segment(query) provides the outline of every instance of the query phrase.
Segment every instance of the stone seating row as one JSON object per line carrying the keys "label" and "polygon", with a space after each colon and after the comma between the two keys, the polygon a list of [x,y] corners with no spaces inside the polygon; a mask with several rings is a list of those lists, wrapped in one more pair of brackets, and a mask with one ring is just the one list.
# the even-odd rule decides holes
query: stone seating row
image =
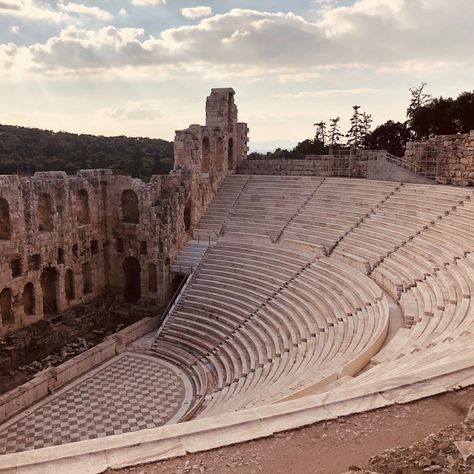
{"label": "stone seating row", "polygon": [[208,401],[201,416],[234,410],[257,403],[269,402],[296,394],[300,391],[336,377],[346,370],[351,373],[368,360],[367,351],[373,351],[374,341],[379,344],[387,325],[388,309],[381,290],[367,277],[354,271],[343,263],[326,258],[311,263],[306,255],[275,245],[269,248],[232,242],[220,241],[209,249],[206,259],[181,298],[153,346],[157,354],[172,357],[174,348],[178,348],[178,360],[191,372],[198,393],[203,394],[202,387],[206,384]]}
{"label": "stone seating row", "polygon": [[455,212],[464,202],[469,202],[473,191],[466,189],[447,188],[441,192],[437,192],[438,187],[430,185],[412,185],[404,184],[398,191],[391,196],[363,222],[342,239],[334,251],[334,256],[350,263],[364,271],[369,272],[385,258],[419,234],[435,224],[440,220],[448,217],[451,212]]}
{"label": "stone seating row", "polygon": [[468,357],[468,352],[472,350],[472,338],[474,334],[474,254],[468,251],[463,256],[452,261],[401,293],[400,304],[406,318],[414,323],[410,329],[402,329],[376,357],[377,365],[350,383],[361,384],[390,377],[431,367],[435,364],[441,364],[443,359],[447,362],[454,363],[457,355],[462,353],[462,357]]}
{"label": "stone seating row", "polygon": [[268,176],[250,176],[245,187],[245,193],[241,194],[236,204],[228,214],[224,228],[224,233],[232,235],[240,234],[260,236],[267,235],[273,238],[277,237],[285,226],[290,221],[300,208],[322,182],[322,178],[308,177]]}
{"label": "stone seating row", "polygon": [[327,178],[310,200],[284,232],[283,240],[288,241],[294,241],[317,247],[323,247],[327,252],[348,232],[362,219],[368,216],[373,209],[399,188],[400,184],[394,183],[371,181],[369,186],[362,180],[344,180]]}
{"label": "stone seating row", "polygon": [[232,175],[226,178],[222,184],[218,192],[212,201],[203,217],[201,219],[194,233],[195,238],[202,238],[208,235],[218,235],[225,220],[228,214],[234,205],[238,197],[244,188],[248,180],[248,176]]}

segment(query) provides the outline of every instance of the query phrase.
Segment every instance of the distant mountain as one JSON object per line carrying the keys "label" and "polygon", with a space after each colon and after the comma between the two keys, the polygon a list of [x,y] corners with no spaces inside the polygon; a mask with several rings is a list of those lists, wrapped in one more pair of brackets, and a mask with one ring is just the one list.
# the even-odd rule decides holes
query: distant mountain
{"label": "distant mountain", "polygon": [[173,166],[174,158],[173,143],[168,141],[159,139],[126,137],[126,136],[109,137],[61,132],[54,132],[45,130],[0,124],[0,174],[21,174],[28,175],[38,171],[51,171],[62,170],[70,174],[75,174],[79,169],[107,168],[130,173],[132,176],[146,178],[154,174],[168,174]]}

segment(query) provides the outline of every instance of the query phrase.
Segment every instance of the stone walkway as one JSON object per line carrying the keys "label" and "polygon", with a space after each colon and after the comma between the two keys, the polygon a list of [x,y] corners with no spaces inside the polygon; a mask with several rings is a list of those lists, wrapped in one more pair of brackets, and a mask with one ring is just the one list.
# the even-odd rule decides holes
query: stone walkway
{"label": "stone walkway", "polygon": [[174,366],[145,355],[126,352],[106,363],[4,424],[0,428],[0,454],[4,454],[29,450],[157,427],[169,423],[177,422],[185,413],[189,406],[193,396],[191,384],[183,372]]}

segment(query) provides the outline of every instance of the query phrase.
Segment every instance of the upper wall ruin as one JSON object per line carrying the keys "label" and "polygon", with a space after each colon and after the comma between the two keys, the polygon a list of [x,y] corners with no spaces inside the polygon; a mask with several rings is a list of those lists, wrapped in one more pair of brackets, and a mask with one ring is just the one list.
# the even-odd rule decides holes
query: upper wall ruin
{"label": "upper wall ruin", "polygon": [[171,265],[228,172],[233,172],[239,161],[247,156],[247,125],[238,122],[233,89],[213,89],[206,103],[206,126],[192,126],[185,130],[176,132],[175,149],[175,169],[167,176],[153,176],[149,183],[107,170],[82,170],[75,176],[68,176],[63,172],[40,172],[31,177],[0,176],[0,337],[102,295],[111,294],[124,301],[149,305],[162,305],[167,302],[172,281]]}

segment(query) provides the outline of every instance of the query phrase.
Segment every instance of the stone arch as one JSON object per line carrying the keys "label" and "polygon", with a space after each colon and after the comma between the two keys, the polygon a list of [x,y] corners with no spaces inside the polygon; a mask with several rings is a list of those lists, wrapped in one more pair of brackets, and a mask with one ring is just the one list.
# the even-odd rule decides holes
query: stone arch
{"label": "stone arch", "polygon": [[42,291],[43,301],[43,313],[47,315],[56,313],[58,308],[57,303],[57,297],[58,275],[56,268],[48,268],[43,271],[40,279]]}
{"label": "stone arch", "polygon": [[0,198],[0,240],[6,240],[10,239],[11,232],[10,221],[10,217],[9,204],[7,200]]}
{"label": "stone arch", "polygon": [[208,137],[204,137],[202,141],[202,151],[201,172],[204,173],[209,173],[210,163],[210,144],[209,139]]}
{"label": "stone arch", "polygon": [[65,274],[65,292],[66,300],[69,301],[73,300],[75,297],[74,275],[72,269],[68,269]]}
{"label": "stone arch", "polygon": [[140,299],[141,295],[141,270],[140,263],[138,259],[134,257],[129,257],[124,260],[123,264],[124,276],[124,301],[131,303],[136,303]]}
{"label": "stone arch", "polygon": [[0,294],[0,311],[2,319],[2,322],[4,325],[13,323],[14,319],[12,308],[12,304],[11,289],[9,288],[4,288]]}
{"label": "stone arch", "polygon": [[158,292],[157,291],[157,282],[156,265],[152,263],[151,262],[148,266],[148,282],[149,292],[154,293]]}
{"label": "stone arch", "polygon": [[46,193],[40,195],[38,202],[38,230],[48,232],[53,230],[53,212],[52,199],[50,195]]}
{"label": "stone arch", "polygon": [[82,264],[83,286],[83,291],[84,295],[86,295],[92,293],[93,289],[92,280],[92,272],[91,265],[87,262]]}
{"label": "stone arch", "polygon": [[234,146],[233,139],[231,136],[228,141],[228,170],[233,170],[234,168]]}
{"label": "stone arch", "polygon": [[22,297],[22,302],[25,315],[34,315],[36,311],[35,310],[35,292],[33,283],[29,282],[24,286]]}
{"label": "stone arch", "polygon": [[90,222],[89,201],[88,192],[84,189],[80,189],[76,194],[76,198],[77,220],[78,224],[87,224]]}
{"label": "stone arch", "polygon": [[222,137],[218,137],[216,143],[216,159],[215,161],[216,165],[216,169],[218,172],[222,171],[223,167],[224,159],[224,142]]}
{"label": "stone arch", "polygon": [[139,224],[139,213],[138,198],[136,194],[133,190],[128,189],[123,191],[121,196],[122,216],[122,222],[127,223]]}

